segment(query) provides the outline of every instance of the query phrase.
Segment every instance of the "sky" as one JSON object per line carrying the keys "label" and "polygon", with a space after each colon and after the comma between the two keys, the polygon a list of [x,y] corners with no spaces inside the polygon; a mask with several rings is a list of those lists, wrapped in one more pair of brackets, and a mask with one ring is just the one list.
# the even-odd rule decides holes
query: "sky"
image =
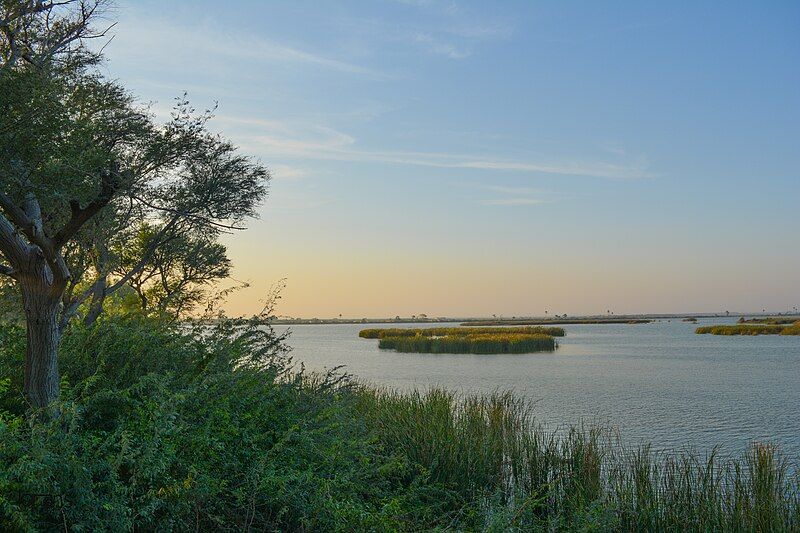
{"label": "sky", "polygon": [[286,281],[277,312],[296,317],[467,316],[569,314],[788,311],[800,301],[800,2],[539,2],[436,0],[313,1],[120,0],[106,18],[116,22],[104,69],[163,117],[184,90],[198,110],[219,103],[212,126],[272,170],[271,193],[248,230],[224,238],[235,266],[234,278],[251,284],[231,297],[226,308],[234,314],[253,314],[276,282]]}

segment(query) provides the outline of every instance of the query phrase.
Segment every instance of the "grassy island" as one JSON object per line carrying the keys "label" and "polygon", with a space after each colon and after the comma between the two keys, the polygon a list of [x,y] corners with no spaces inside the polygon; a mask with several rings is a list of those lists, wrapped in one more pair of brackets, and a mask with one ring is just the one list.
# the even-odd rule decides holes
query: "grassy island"
{"label": "grassy island", "polygon": [[741,335],[747,336],[762,335],[800,335],[800,320],[790,325],[755,323],[742,323],[734,325],[719,325],[698,327],[695,332],[698,334],[726,335],[730,336]]}
{"label": "grassy island", "polygon": [[742,316],[737,323],[742,324],[759,324],[782,325],[793,325],[800,321],[800,317],[775,317],[753,318],[746,319]]}
{"label": "grassy island", "polygon": [[358,335],[363,338],[378,339],[386,337],[412,337],[417,336],[430,337],[457,336],[483,334],[495,335],[506,334],[542,334],[557,337],[565,336],[564,328],[557,327],[490,327],[474,328],[452,327],[443,327],[439,328],[374,328],[361,330]]}
{"label": "grassy island", "polygon": [[634,318],[556,318],[549,319],[521,319],[499,320],[473,320],[461,323],[461,326],[515,326],[538,325],[547,325],[551,324],[564,325],[607,324],[642,324],[651,323],[652,319]]}
{"label": "grassy island", "polygon": [[564,336],[564,328],[548,327],[521,327],[517,328],[438,328],[416,329],[367,329],[360,332],[360,337],[365,338],[379,339],[379,349],[390,349],[406,353],[461,353],[478,354],[527,353],[556,350],[557,345],[554,336]]}
{"label": "grassy island", "polygon": [[547,351],[553,351],[558,346],[553,336],[541,334],[504,334],[500,335],[479,334],[475,335],[450,335],[442,337],[427,337],[423,336],[385,337],[379,340],[379,349],[393,349],[399,352],[410,353],[494,354],[511,353],[517,354]]}

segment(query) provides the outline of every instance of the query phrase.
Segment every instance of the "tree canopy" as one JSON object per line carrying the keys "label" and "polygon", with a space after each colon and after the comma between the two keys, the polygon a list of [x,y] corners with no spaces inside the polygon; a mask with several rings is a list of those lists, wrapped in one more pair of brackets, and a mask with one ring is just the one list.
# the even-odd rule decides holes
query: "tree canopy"
{"label": "tree canopy", "polygon": [[[15,281],[21,292],[29,324],[41,324],[55,318],[59,332],[80,312],[89,323],[98,317],[106,297],[123,287],[134,287],[146,306],[151,302],[162,312],[183,313],[198,304],[203,288],[230,274],[230,263],[218,239],[220,233],[242,229],[267,194],[268,169],[207,128],[212,110],[197,113],[184,95],[176,99],[170,119],[162,123],[118,82],[104,78],[96,67],[103,57],[87,47],[86,40],[105,35],[105,31],[95,31],[89,23],[104,3],[69,0],[61,2],[3,2],[0,18],[0,273]],[[48,338],[58,334],[39,332]]]}

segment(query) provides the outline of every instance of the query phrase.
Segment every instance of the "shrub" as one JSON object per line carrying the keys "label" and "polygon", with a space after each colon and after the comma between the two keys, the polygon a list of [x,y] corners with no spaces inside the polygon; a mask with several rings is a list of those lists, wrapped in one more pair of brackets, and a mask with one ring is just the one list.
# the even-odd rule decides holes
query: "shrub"
{"label": "shrub", "polygon": [[[61,358],[65,383],[60,418],[49,423],[0,413],[0,531],[68,529],[81,530],[275,530],[398,529],[397,516],[406,490],[389,491],[398,476],[406,476],[407,464],[385,455],[369,434],[361,418],[353,415],[357,397],[352,382],[336,374],[313,376],[292,372],[281,339],[254,323],[223,322],[210,327],[174,327],[147,320],[106,320],[94,328],[75,327],[64,339]],[[17,384],[11,392],[7,375],[1,375],[0,397],[22,396]],[[7,367],[8,352],[4,349],[1,369]]]}

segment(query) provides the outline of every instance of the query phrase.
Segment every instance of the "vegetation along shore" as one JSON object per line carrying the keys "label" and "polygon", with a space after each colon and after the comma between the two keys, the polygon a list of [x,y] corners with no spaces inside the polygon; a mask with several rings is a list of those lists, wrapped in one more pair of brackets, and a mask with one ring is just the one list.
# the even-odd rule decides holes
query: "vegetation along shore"
{"label": "vegetation along shore", "polygon": [[65,334],[60,356],[63,384],[59,419],[31,421],[21,392],[25,329],[11,324],[0,328],[0,531],[61,530],[138,530],[445,531],[794,531],[800,528],[800,482],[795,465],[775,447],[759,443],[734,456],[655,451],[647,445],[626,447],[605,427],[587,425],[554,432],[536,424],[534,406],[509,393],[463,396],[442,390],[402,393],[361,384],[339,373],[307,374],[292,366],[283,340],[262,321],[221,320],[208,326],[187,326],[109,308],[93,326],[77,324]]}

